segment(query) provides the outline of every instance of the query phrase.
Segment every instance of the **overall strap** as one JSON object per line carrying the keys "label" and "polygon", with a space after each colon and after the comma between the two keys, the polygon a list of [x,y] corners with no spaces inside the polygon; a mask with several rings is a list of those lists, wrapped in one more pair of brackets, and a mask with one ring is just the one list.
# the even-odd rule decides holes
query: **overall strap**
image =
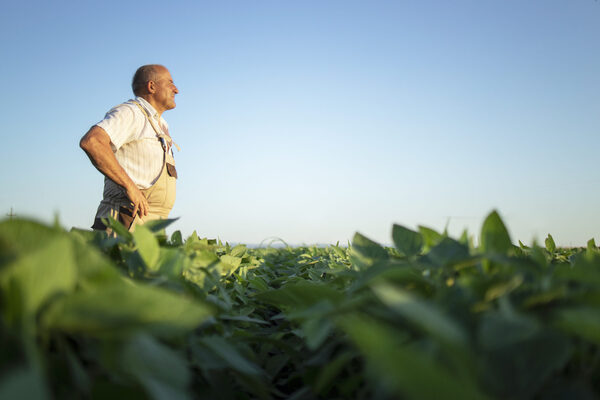
{"label": "overall strap", "polygon": [[166,153],[168,149],[173,145],[177,148],[178,151],[181,151],[180,147],[174,142],[170,136],[163,133],[162,130],[158,129],[151,117],[149,116],[148,112],[144,109],[140,103],[135,100],[132,100],[140,109],[144,114],[147,118],[154,130],[157,136],[161,141],[163,145],[163,149]]}

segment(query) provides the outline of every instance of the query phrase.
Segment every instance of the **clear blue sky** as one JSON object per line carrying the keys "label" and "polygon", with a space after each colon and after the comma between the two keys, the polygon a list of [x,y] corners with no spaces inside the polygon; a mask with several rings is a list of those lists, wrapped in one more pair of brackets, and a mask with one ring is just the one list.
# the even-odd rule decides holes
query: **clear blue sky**
{"label": "clear blue sky", "polygon": [[549,232],[560,245],[584,245],[588,238],[600,239],[600,2],[594,0],[348,1],[145,1],[22,1],[3,4],[0,23],[2,137],[5,147],[0,162],[0,211],[51,221],[57,212],[64,226],[89,227],[102,193],[102,178],[78,146],[79,138],[113,106],[131,98],[130,79],[137,66],[159,62],[169,68],[180,91],[176,108],[164,114],[182,151],[176,155],[179,174],[178,199],[171,215],[182,217],[173,228],[231,242],[258,243],[273,235],[295,244],[346,242],[356,231],[388,244],[393,222],[413,228],[420,224],[459,235],[464,228],[476,236],[486,214],[496,208],[504,218],[514,241],[542,241]]}

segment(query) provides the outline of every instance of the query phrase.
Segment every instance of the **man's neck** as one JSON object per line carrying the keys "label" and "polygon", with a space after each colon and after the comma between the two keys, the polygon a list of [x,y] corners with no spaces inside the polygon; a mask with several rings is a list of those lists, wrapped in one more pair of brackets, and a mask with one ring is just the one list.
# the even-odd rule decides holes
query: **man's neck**
{"label": "man's neck", "polygon": [[158,105],[151,96],[143,95],[142,95],[138,97],[140,97],[147,101],[154,109],[157,113],[159,118],[161,117],[164,110],[161,110]]}
{"label": "man's neck", "polygon": [[158,115],[159,120],[164,110],[159,109],[158,105],[154,102],[152,97],[143,95],[142,95],[138,97],[140,97],[150,104],[154,109]]}

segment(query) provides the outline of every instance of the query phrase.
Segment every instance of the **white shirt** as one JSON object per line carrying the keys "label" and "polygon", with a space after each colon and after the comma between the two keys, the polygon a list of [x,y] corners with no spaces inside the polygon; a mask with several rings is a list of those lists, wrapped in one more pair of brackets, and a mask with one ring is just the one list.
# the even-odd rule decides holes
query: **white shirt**
{"label": "white shirt", "polygon": [[[164,151],[154,129],[144,113],[133,101],[130,100],[113,108],[106,114],[104,119],[96,124],[107,132],[111,140],[111,147],[117,160],[136,185],[141,189],[149,188],[159,177],[163,167]],[[144,98],[138,96],[134,99],[142,106],[153,120],[158,129],[162,129],[164,134],[168,134],[168,124]]]}

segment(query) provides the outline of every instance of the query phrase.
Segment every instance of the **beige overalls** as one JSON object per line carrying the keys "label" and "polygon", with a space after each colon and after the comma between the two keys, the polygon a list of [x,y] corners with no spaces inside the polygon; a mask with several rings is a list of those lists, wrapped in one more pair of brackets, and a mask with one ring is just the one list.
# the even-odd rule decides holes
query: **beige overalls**
{"label": "beige overalls", "polygon": [[168,167],[170,164],[174,169],[174,160],[171,154],[165,152],[165,162],[161,174],[156,182],[150,188],[141,190],[148,202],[149,208],[149,214],[143,217],[136,215],[130,228],[130,232],[136,225],[140,225],[148,221],[158,219],[164,219],[168,218],[169,213],[173,207],[176,195],[176,175],[171,177]]}
{"label": "beige overalls", "polygon": [[133,215],[131,202],[127,197],[123,188],[111,181],[105,187],[103,198],[98,209],[92,229],[105,230],[110,234],[110,229],[105,226],[100,219],[111,216],[120,222],[132,232],[137,225],[141,225],[148,221],[167,218],[175,202],[177,173],[175,167],[175,162],[170,150],[173,144],[179,151],[179,147],[170,137],[157,128],[143,107],[139,103],[135,102],[150,122],[164,151],[162,172],[152,186],[146,189],[140,189],[147,200],[149,213],[145,216]]}

